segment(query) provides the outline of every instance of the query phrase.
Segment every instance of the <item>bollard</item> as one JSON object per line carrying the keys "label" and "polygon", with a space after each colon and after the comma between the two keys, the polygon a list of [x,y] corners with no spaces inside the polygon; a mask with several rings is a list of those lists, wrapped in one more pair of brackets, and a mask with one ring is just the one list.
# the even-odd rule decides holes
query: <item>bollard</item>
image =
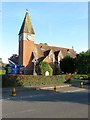
{"label": "bollard", "polygon": [[11,96],[16,96],[16,89],[14,88],[13,87]]}
{"label": "bollard", "polygon": [[54,90],[56,93],[56,85],[54,85]]}
{"label": "bollard", "polygon": [[83,88],[83,82],[81,80],[80,84],[80,88]]}

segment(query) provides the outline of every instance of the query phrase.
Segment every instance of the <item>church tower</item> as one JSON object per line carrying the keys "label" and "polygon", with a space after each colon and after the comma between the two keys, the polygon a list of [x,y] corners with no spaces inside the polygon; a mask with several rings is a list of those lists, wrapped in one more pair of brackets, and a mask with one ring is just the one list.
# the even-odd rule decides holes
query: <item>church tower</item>
{"label": "church tower", "polygon": [[30,65],[32,64],[32,60],[31,62],[33,56],[34,42],[34,34],[35,36],[34,30],[32,26],[30,18],[28,12],[28,10],[27,10],[22,24],[21,28],[19,32],[19,65],[22,65],[26,67],[30,67]]}

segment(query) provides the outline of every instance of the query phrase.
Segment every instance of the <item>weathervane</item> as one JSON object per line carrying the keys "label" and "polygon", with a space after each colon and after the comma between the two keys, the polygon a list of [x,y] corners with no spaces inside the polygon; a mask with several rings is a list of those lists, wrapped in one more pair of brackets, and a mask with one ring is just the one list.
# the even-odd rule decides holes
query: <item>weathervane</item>
{"label": "weathervane", "polygon": [[28,9],[26,9],[26,12],[28,12]]}

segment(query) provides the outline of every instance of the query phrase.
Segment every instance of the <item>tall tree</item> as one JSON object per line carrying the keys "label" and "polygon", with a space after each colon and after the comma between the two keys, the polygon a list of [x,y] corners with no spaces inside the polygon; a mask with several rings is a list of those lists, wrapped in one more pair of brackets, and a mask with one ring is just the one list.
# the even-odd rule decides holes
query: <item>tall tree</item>
{"label": "tall tree", "polygon": [[75,68],[74,61],[73,57],[72,59],[68,54],[67,56],[65,56],[64,60],[63,58],[60,64],[61,71],[63,71],[65,73],[73,73]]}
{"label": "tall tree", "polygon": [[77,55],[75,62],[76,70],[77,72],[81,74],[85,74],[90,73],[90,51],[85,51],[87,52],[82,52],[78,54]]}

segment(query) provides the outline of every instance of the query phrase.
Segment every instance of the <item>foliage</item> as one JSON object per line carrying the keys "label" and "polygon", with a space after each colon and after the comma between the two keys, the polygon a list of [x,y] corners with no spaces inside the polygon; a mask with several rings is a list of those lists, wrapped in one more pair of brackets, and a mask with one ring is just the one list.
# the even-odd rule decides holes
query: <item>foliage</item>
{"label": "foliage", "polygon": [[18,80],[17,75],[2,75],[2,87],[10,87],[23,86],[22,80]]}
{"label": "foliage", "polygon": [[52,73],[53,75],[53,70],[49,64],[50,63],[44,62],[40,62],[40,63],[36,68],[36,70],[37,74],[41,75],[39,74],[44,75],[45,75],[45,72],[48,71],[51,77]]}
{"label": "foliage", "polygon": [[4,66],[3,66],[1,67],[0,68],[0,75],[2,75],[6,74],[6,71]]}
{"label": "foliage", "polygon": [[86,51],[88,52],[81,52],[79,55],[78,53],[75,61],[75,63],[77,73],[81,74],[85,74],[90,73],[90,51]]}
{"label": "foliage", "polygon": [[55,75],[59,75],[62,74],[58,65],[56,65],[55,70]]}
{"label": "foliage", "polygon": [[73,77],[74,79],[78,79],[87,80],[88,79],[88,75],[82,74],[74,74]]}
{"label": "foliage", "polygon": [[2,86],[8,87],[9,85],[9,87],[13,86],[15,81],[15,77],[8,75],[8,78],[7,75],[3,75],[2,78]]}
{"label": "foliage", "polygon": [[2,75],[6,74],[6,70],[2,69],[0,69],[0,75]]}
{"label": "foliage", "polygon": [[49,45],[46,43],[39,43],[43,45]]}
{"label": "foliage", "polygon": [[90,72],[88,75],[88,80],[90,80]]}
{"label": "foliage", "polygon": [[50,76],[46,76],[48,77],[40,75],[36,76],[30,75],[3,75],[2,78],[2,86],[5,87],[21,86],[42,86],[47,85],[45,86],[50,85],[56,85],[63,84],[65,80],[65,79],[64,75]]}
{"label": "foliage", "polygon": [[74,59],[72,58],[68,55],[64,57],[64,60],[63,58],[60,64],[61,71],[63,71],[65,73],[73,73],[74,71],[75,66],[74,65]]}

